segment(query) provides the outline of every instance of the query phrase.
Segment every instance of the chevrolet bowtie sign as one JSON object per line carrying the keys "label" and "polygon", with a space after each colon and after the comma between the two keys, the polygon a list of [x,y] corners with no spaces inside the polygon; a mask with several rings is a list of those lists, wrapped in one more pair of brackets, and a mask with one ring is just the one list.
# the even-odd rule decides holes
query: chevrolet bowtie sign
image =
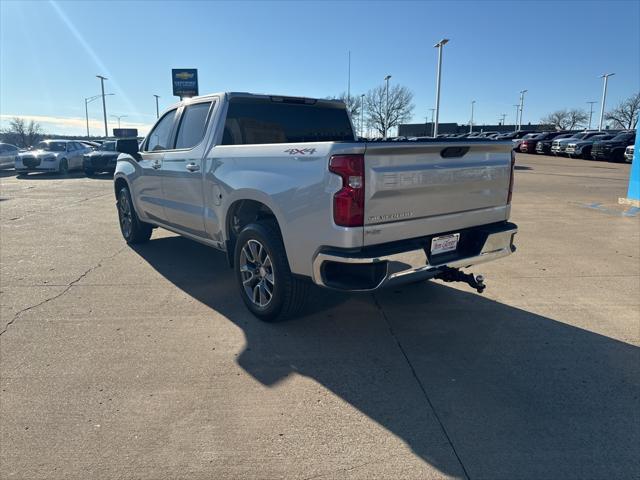
{"label": "chevrolet bowtie sign", "polygon": [[199,95],[198,88],[198,84],[197,69],[172,69],[172,73],[173,95],[181,97],[191,97]]}

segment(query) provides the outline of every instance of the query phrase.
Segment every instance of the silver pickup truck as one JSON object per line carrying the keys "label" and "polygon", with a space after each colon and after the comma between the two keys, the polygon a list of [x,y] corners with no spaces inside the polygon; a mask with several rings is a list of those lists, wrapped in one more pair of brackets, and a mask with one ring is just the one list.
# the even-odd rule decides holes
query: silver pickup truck
{"label": "silver pickup truck", "polygon": [[119,154],[114,182],[121,232],[129,244],[148,241],[154,228],[159,226],[226,252],[229,264],[234,270],[241,297],[251,312],[263,321],[276,321],[296,314],[303,305],[310,280],[320,286],[347,291],[371,291],[384,286],[436,278],[446,281],[464,281],[481,292],[484,288],[482,277],[462,273],[460,269],[509,255],[515,250],[513,239],[518,227],[509,221],[514,162],[511,143],[485,139],[359,142],[344,104],[336,101],[240,93],[221,93],[184,100],[165,111],[140,146],[136,140],[118,140]]}

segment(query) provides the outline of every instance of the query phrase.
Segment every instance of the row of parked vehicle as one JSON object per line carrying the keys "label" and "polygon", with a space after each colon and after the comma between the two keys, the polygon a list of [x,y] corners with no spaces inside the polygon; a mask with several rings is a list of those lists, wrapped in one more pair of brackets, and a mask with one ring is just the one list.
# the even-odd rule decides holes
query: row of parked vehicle
{"label": "row of parked vehicle", "polygon": [[83,170],[88,176],[101,172],[114,172],[116,165],[118,154],[115,141],[94,142],[90,141],[55,139],[41,141],[30,149],[22,151],[15,146],[10,144],[0,143],[0,168],[14,168],[19,173],[38,172],[55,172],[63,175],[73,170]]}
{"label": "row of parked vehicle", "polygon": [[617,162],[626,161],[631,163],[633,156],[633,146],[636,134],[634,130],[622,130],[614,131],[609,130],[605,131],[568,131],[531,133],[524,136],[514,147],[519,151],[525,153],[541,154],[561,156]]}

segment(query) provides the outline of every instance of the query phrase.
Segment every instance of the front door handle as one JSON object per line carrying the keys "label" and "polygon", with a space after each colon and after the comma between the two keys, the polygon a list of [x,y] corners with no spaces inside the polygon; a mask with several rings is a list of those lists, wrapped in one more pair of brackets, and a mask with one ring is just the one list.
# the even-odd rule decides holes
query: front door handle
{"label": "front door handle", "polygon": [[186,165],[186,169],[191,172],[195,172],[199,170],[200,168],[200,166],[194,163],[190,163]]}

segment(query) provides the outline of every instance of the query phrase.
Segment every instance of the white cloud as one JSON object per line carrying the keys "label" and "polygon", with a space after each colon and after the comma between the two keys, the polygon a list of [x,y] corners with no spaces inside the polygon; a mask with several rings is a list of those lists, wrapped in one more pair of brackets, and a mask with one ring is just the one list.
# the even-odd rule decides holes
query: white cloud
{"label": "white cloud", "polygon": [[[18,117],[28,121],[34,121],[40,123],[46,133],[73,135],[86,135],[86,119],[81,117],[61,117],[41,115],[0,114],[0,126],[4,128],[8,126],[9,120]],[[129,122],[122,119],[120,125],[123,128],[137,128],[140,135],[144,135],[151,129],[152,124],[137,122]],[[91,135],[101,135],[104,130],[104,125],[103,120],[89,119],[89,126]],[[109,121],[108,126],[110,133],[113,128],[117,127],[117,122]]]}

